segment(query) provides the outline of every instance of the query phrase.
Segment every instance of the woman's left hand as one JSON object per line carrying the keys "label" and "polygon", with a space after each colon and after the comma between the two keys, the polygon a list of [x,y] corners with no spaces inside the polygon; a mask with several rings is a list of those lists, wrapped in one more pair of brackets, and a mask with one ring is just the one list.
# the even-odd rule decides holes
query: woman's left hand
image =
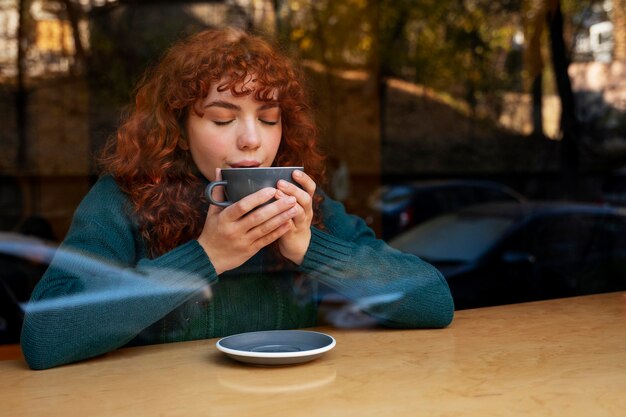
{"label": "woman's left hand", "polygon": [[311,231],[310,229],[313,217],[313,207],[312,203],[314,194],[316,189],[316,184],[310,177],[301,171],[297,170],[293,174],[293,178],[302,188],[283,180],[279,181],[277,185],[278,189],[277,197],[295,196],[297,204],[296,203],[297,214],[291,220],[292,226],[291,230],[284,234],[278,241],[280,253],[286,258],[299,265],[302,263],[310,242],[311,236]]}

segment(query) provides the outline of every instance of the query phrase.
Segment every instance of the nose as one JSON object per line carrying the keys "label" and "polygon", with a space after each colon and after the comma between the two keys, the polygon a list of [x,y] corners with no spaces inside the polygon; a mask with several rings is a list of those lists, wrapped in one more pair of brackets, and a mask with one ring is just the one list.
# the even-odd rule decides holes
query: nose
{"label": "nose", "polygon": [[238,148],[243,150],[247,150],[256,149],[260,147],[261,141],[261,137],[254,120],[249,120],[242,124],[242,127],[238,135],[237,142]]}

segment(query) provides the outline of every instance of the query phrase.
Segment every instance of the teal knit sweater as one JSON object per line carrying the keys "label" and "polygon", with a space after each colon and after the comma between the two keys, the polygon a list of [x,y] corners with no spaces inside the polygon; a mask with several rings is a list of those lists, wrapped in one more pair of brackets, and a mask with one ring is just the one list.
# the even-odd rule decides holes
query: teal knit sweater
{"label": "teal knit sweater", "polygon": [[319,282],[331,288],[361,306],[365,312],[386,326],[407,328],[447,326],[452,321],[454,307],[446,281],[435,268],[416,257],[396,251],[377,238],[361,219],[347,214],[340,203],[326,198],[322,206],[325,231],[313,227],[311,242],[302,264],[272,269],[270,251],[262,250],[238,269],[217,275],[210,260],[196,240],[190,241],[156,258],[148,258],[146,246],[128,209],[129,202],[112,177],[101,177],[78,207],[68,234],[34,292],[26,310],[21,343],[26,362],[34,369],[44,369],[96,356],[126,345],[149,344],[217,337],[248,331],[308,327],[316,325]]}

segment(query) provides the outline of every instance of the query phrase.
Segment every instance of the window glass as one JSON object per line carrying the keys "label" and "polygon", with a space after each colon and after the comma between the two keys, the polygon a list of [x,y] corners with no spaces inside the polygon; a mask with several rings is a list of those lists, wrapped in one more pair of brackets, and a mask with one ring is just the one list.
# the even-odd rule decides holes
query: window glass
{"label": "window glass", "polygon": [[476,217],[462,216],[455,214],[451,214],[434,219],[419,226],[391,241],[391,245],[397,248],[414,254],[430,261],[463,262],[471,262],[476,260],[490,248],[505,232],[512,224],[511,220],[504,218]]}

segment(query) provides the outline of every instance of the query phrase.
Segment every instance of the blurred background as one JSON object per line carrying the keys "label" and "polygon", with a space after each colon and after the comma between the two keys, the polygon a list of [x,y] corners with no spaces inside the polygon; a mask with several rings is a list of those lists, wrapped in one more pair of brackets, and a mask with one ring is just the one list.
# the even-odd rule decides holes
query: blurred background
{"label": "blurred background", "polygon": [[[626,205],[626,0],[227,0],[223,1],[129,0],[0,0],[0,241],[9,244],[25,234],[53,246],[66,235],[75,208],[98,176],[92,159],[116,127],[121,112],[132,96],[132,88],[147,66],[154,63],[173,40],[206,27],[237,26],[273,37],[305,67],[321,134],[321,146],[328,155],[329,181],[323,188],[355,214],[362,216],[381,238],[434,262],[499,262],[491,277],[505,278],[502,271],[532,270],[534,287],[544,287],[537,273],[544,255],[564,259],[564,252],[580,264],[552,267],[566,282],[567,290],[546,292],[525,299],[579,294],[582,290],[571,272],[584,270],[599,241],[610,260],[600,262],[601,275],[613,277],[610,284],[591,286],[593,292],[620,289],[626,272],[626,226],[620,206]],[[505,206],[547,202],[564,207],[547,211],[568,219],[558,232],[529,231],[526,246],[517,243],[494,254],[464,253],[457,259],[422,251],[424,234],[412,244],[406,233],[440,216],[456,214],[465,207],[496,201]],[[0,306],[26,299],[41,271],[41,264],[3,251]],[[479,235],[484,228],[454,226],[456,242],[478,242],[485,251],[510,235],[512,224],[529,223],[539,209],[518,210],[502,207],[487,212],[512,219],[507,227],[501,223],[486,236]],[[530,239],[554,235],[560,251],[536,251]],[[0,333],[8,328],[21,309],[0,312]],[[481,297],[472,306],[521,301],[516,299],[482,301]],[[464,282],[463,293],[479,287]],[[434,239],[431,225],[425,236]],[[593,220],[580,220],[591,212]],[[456,295],[452,276],[447,276]]]}

